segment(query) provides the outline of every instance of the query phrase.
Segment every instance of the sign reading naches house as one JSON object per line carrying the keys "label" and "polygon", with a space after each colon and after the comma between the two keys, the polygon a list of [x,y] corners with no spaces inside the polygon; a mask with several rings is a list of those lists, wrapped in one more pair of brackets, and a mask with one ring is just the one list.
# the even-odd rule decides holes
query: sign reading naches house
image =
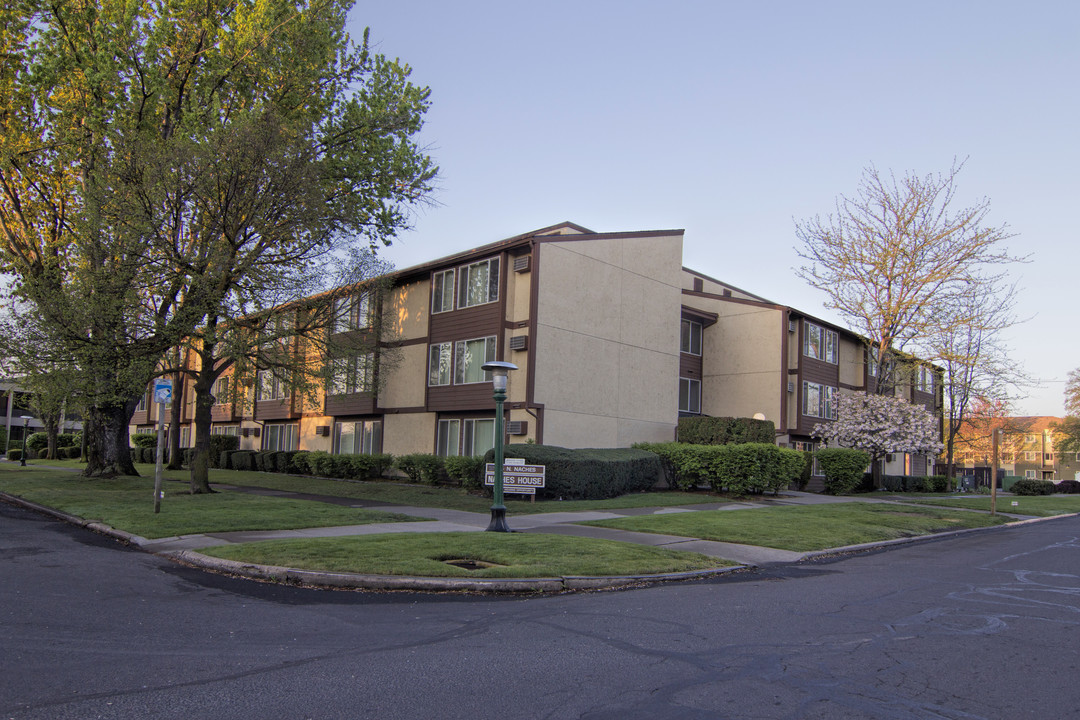
{"label": "sign reading naches house", "polygon": [[[504,460],[503,475],[503,489],[506,493],[535,495],[537,488],[543,488],[545,484],[545,465],[529,465],[522,459],[512,459],[508,458]],[[486,464],[485,484],[490,486],[494,485],[495,463]]]}

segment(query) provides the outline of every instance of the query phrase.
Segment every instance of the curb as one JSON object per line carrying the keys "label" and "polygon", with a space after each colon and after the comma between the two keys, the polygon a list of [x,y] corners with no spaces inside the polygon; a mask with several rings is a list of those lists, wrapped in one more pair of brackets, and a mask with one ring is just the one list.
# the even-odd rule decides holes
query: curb
{"label": "curb", "polygon": [[423,592],[469,592],[495,594],[556,593],[570,591],[608,589],[657,583],[700,579],[747,569],[747,566],[733,566],[708,570],[650,575],[622,576],[575,576],[536,578],[450,578],[359,574],[301,570],[277,566],[269,566],[235,561],[212,557],[190,550],[162,552],[156,554],[184,565],[259,581],[337,589],[393,590]]}
{"label": "curb", "polygon": [[542,578],[449,578],[358,574],[313,571],[245,563],[212,557],[190,550],[156,552],[146,549],[147,539],[102,523],[94,522],[0,491],[0,499],[115,539],[138,548],[143,551],[183,565],[259,581],[334,589],[391,590],[422,592],[469,592],[499,594],[539,594],[586,590],[610,589],[666,582],[696,580],[748,569],[745,564],[705,570],[651,575],[619,576],[573,576]]}
{"label": "curb", "polygon": [[[0,499],[118,540],[146,552],[179,564],[257,581],[333,589],[410,591],[417,592],[468,592],[494,594],[538,594],[610,589],[709,578],[757,567],[749,564],[695,571],[649,575],[621,576],[573,576],[538,578],[456,578],[355,574],[305,570],[240,562],[212,557],[190,550],[155,552],[146,548],[147,539],[102,523],[91,521],[0,491]],[[795,562],[800,562],[929,541],[1071,517],[1080,516],[1080,512],[1024,519],[995,526],[965,529],[806,552]]]}

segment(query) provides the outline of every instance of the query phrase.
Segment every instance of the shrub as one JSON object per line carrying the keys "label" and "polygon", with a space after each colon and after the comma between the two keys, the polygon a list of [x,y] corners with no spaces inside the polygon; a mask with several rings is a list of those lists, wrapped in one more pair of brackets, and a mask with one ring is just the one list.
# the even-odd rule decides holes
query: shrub
{"label": "shrub", "polygon": [[825,477],[825,492],[834,495],[848,493],[862,481],[867,466],[870,460],[869,454],[860,450],[844,448],[825,448],[816,451],[815,455],[819,468]]}
{"label": "shrub", "polygon": [[21,461],[22,455],[22,451],[19,449],[11,449],[7,453],[8,460],[15,461]]}
{"label": "shrub", "polygon": [[806,462],[800,451],[779,447],[772,443],[743,443],[720,447],[710,466],[712,488],[717,491],[724,489],[731,493],[742,495],[770,490],[776,493],[796,480],[803,472]]}
{"label": "shrub", "polygon": [[309,474],[321,477],[333,477],[334,471],[334,463],[333,456],[324,451],[308,451],[305,459],[305,463]]}
{"label": "shrub", "polygon": [[711,464],[718,451],[718,445],[696,445],[679,442],[668,443],[636,443],[633,448],[651,452],[660,457],[663,475],[668,481],[669,488],[685,491],[691,490],[700,485],[709,483],[712,471]]}
{"label": "shrub", "polygon": [[677,438],[682,443],[708,445],[717,445],[755,443],[775,443],[775,426],[771,421],[746,418],[716,417],[688,417],[679,419]]}
{"label": "shrub", "polygon": [[62,433],[57,436],[57,448],[65,448],[75,446],[81,446],[82,433]]}
{"label": "shrub", "polygon": [[48,436],[46,432],[34,432],[27,437],[26,446],[27,449],[37,452],[45,450],[48,444]]}
{"label": "shrub", "polygon": [[295,472],[302,474],[311,474],[312,472],[308,463],[309,451],[297,451],[292,458],[292,466]]}
{"label": "shrub", "polygon": [[229,464],[232,469],[244,471],[250,471],[255,469],[255,462],[254,458],[257,452],[250,450],[239,450],[229,453]]}
{"label": "shrub", "polygon": [[0,454],[6,453],[7,449],[8,430],[5,426],[4,428],[0,428]]}
{"label": "shrub", "polygon": [[394,462],[393,456],[388,454],[360,454],[356,455],[345,455],[337,456],[343,470],[343,477],[360,480],[381,477],[386,470],[393,466]]}
{"label": "shrub", "polygon": [[148,433],[136,433],[131,436],[132,446],[139,448],[154,448],[157,444],[157,438],[156,434]]}
{"label": "shrub", "polygon": [[418,453],[398,457],[395,462],[396,467],[406,474],[411,482],[417,483],[422,481],[431,484],[436,484],[444,470],[444,458],[435,455]]}
{"label": "shrub", "polygon": [[1080,494],[1080,481],[1072,480],[1064,480],[1057,484],[1056,492],[1067,494]]}
{"label": "shrub", "polygon": [[274,454],[274,469],[271,471],[284,474],[294,472],[293,459],[298,451],[280,451]]}
{"label": "shrub", "polygon": [[445,469],[449,478],[460,483],[463,488],[472,491],[478,490],[484,487],[483,476],[486,464],[482,455],[475,456],[464,456],[446,457],[445,462]]}
{"label": "shrub", "polygon": [[229,469],[231,466],[224,464],[227,462],[223,453],[229,453],[239,450],[240,437],[233,435],[222,435],[212,434],[209,439],[209,463],[211,467],[218,467]]}
{"label": "shrub", "polygon": [[75,445],[63,448],[62,447],[63,457],[69,459],[80,459],[82,452],[81,445]]}
{"label": "shrub", "polygon": [[1017,481],[1011,488],[1011,492],[1017,495],[1032,496],[1053,494],[1055,490],[1055,485],[1052,481],[1027,478],[1024,478]]}
{"label": "shrub", "polygon": [[[544,465],[546,486],[536,491],[540,496],[570,499],[604,499],[629,493],[651,490],[664,476],[659,456],[641,449],[573,449],[525,443],[509,445],[504,456],[524,459],[527,464]],[[483,462],[493,462],[494,451],[488,451]]]}

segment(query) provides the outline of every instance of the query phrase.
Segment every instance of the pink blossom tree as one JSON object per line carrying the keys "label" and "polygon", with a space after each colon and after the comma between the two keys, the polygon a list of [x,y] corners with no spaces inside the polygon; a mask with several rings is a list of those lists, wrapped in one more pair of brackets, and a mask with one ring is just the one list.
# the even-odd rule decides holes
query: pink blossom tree
{"label": "pink blossom tree", "polygon": [[877,461],[889,453],[905,453],[937,455],[941,450],[941,421],[920,405],[914,405],[899,397],[888,395],[868,395],[842,392],[838,398],[837,417],[835,421],[817,424],[812,432],[828,446],[854,448],[869,452],[877,480]]}

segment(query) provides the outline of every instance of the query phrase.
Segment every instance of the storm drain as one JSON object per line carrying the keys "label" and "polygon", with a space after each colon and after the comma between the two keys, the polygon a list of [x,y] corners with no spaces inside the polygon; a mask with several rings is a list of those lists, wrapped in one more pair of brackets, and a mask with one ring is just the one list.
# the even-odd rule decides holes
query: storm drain
{"label": "storm drain", "polygon": [[442,562],[467,570],[477,570],[495,567],[503,567],[503,565],[488,562],[480,560],[470,559],[449,559]]}

